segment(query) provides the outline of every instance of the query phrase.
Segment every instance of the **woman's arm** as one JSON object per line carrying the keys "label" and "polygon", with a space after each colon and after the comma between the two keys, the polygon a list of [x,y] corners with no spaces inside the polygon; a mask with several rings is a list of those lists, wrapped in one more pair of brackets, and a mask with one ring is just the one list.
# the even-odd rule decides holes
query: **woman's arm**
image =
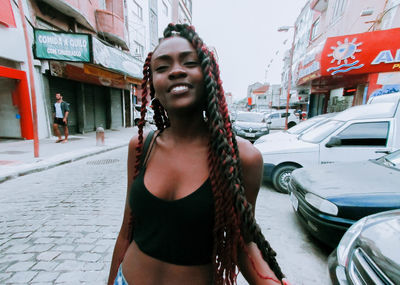
{"label": "woman's arm", "polygon": [[[237,138],[242,168],[243,184],[247,201],[252,205],[253,213],[254,215],[255,209],[256,201],[261,183],[263,172],[263,161],[261,153],[248,141]],[[276,285],[281,283],[280,282],[268,264],[263,258],[261,252],[254,242],[250,242],[245,249],[239,248],[238,253],[238,265],[241,272],[249,284],[255,285],[256,284],[272,284]],[[270,279],[261,278],[258,274],[269,277]]]}
{"label": "woman's arm", "polygon": [[127,169],[127,190],[125,206],[123,220],[119,234],[114,248],[108,281],[108,285],[113,285],[117,274],[119,266],[122,262],[126,252],[130,244],[131,224],[130,226],[131,213],[131,209],[129,203],[129,195],[131,186],[133,182],[133,178],[135,169],[136,153],[136,147],[138,143],[138,139],[136,135],[130,141],[128,150]]}

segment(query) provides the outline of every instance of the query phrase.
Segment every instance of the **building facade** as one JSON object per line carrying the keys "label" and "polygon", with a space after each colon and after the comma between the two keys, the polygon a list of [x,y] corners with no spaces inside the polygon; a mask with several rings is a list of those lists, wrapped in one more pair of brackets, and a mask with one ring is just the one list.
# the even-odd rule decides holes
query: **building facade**
{"label": "building facade", "polygon": [[341,111],[355,105],[365,104],[369,97],[400,90],[400,1],[396,0],[381,1],[377,0],[311,0],[305,5],[294,26],[295,37],[293,52],[293,63],[291,67],[293,93],[292,97],[307,108],[310,117],[323,113]]}
{"label": "building facade", "polygon": [[[142,66],[147,53],[157,45],[163,29],[169,22],[173,22],[174,6],[172,0],[95,0],[89,1],[67,0],[2,0],[5,4],[0,13],[0,91],[0,137],[32,139],[35,131],[39,138],[52,137],[52,109],[56,93],[62,93],[64,101],[70,103],[69,128],[71,133],[82,133],[94,131],[99,127],[110,129],[134,126],[133,108],[140,95],[140,83],[142,76]],[[29,82],[29,49],[32,49],[34,83]],[[28,36],[28,50],[25,46],[24,30]],[[35,101],[30,86],[34,86]],[[25,17],[21,18],[21,10],[25,12]],[[191,21],[191,12],[187,19]]]}

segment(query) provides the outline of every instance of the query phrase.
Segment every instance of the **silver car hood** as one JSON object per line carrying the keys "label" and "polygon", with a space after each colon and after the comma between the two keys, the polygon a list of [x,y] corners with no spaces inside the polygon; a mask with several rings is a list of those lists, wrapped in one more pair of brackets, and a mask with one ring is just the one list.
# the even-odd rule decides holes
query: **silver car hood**
{"label": "silver car hood", "polygon": [[364,227],[356,241],[357,247],[361,247],[369,258],[384,272],[384,274],[396,284],[399,284],[400,280],[400,252],[399,248],[400,244],[400,216],[397,212],[396,216],[389,218],[385,221],[372,222]]}

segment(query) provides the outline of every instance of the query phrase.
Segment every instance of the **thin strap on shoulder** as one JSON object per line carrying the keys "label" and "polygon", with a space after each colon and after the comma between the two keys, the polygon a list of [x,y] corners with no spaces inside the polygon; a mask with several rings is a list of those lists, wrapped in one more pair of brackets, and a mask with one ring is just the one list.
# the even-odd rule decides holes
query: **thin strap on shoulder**
{"label": "thin strap on shoulder", "polygon": [[141,167],[144,167],[146,164],[152,149],[156,138],[158,136],[159,132],[158,130],[156,131],[152,130],[148,135],[146,138],[143,148],[142,156],[141,161]]}
{"label": "thin strap on shoulder", "polygon": [[151,130],[147,136],[144,143],[143,148],[142,154],[141,156],[140,167],[142,167],[145,160],[145,158],[147,155],[148,150],[150,143],[151,142],[155,132],[154,130]]}

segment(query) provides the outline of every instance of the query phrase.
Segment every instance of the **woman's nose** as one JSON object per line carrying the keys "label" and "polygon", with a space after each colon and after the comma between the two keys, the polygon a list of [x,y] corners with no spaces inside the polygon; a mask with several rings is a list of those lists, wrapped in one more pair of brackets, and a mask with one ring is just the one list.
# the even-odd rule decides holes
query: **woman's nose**
{"label": "woman's nose", "polygon": [[169,77],[169,79],[174,79],[179,78],[186,77],[187,74],[184,68],[180,65],[176,64],[171,69],[168,75]]}

